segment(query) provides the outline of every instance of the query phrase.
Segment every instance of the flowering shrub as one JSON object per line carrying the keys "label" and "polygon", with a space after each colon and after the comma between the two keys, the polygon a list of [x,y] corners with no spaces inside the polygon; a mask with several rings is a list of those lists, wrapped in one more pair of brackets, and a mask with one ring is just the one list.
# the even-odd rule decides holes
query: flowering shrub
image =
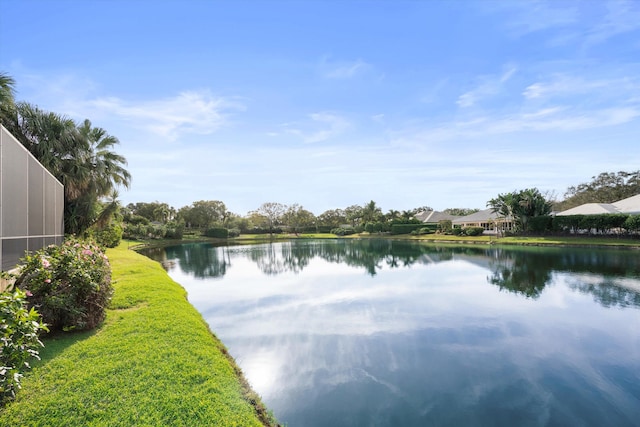
{"label": "flowering shrub", "polygon": [[15,393],[20,387],[20,381],[24,371],[30,367],[28,361],[32,358],[39,358],[38,348],[43,345],[38,336],[39,331],[48,328],[40,321],[40,315],[32,308],[28,311],[25,299],[28,294],[16,288],[13,292],[6,292],[0,293],[0,339],[2,346],[0,353],[0,406],[9,400],[15,397]]}
{"label": "flowering shrub", "polygon": [[29,305],[36,308],[51,330],[85,330],[94,328],[105,319],[105,309],[109,302],[113,293],[110,265],[101,248],[95,242],[69,239],[60,246],[48,246],[25,258],[25,263],[15,285],[33,295],[28,299]]}

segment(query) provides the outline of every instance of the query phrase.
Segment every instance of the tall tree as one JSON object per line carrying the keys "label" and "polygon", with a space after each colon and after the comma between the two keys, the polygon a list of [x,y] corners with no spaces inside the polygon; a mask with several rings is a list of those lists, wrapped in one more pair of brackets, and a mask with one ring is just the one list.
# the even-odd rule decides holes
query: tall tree
{"label": "tall tree", "polygon": [[347,217],[345,211],[341,209],[334,209],[332,210],[328,210],[324,212],[317,217],[318,225],[333,228],[337,228],[347,223]]}
{"label": "tall tree", "polygon": [[301,206],[297,204],[293,204],[287,208],[283,215],[283,220],[285,224],[289,226],[296,235],[306,227],[313,226],[316,219],[315,215],[311,212],[305,209]]}
{"label": "tall tree", "polygon": [[213,225],[223,225],[226,215],[228,214],[226,206],[222,201],[215,200],[205,201],[204,200],[194,202],[189,206],[181,208],[178,213],[178,216],[191,227],[196,227],[207,228]]}
{"label": "tall tree", "polygon": [[400,211],[391,209],[388,212],[385,216],[386,220],[389,222],[391,222],[399,218],[400,218]]}
{"label": "tall tree", "polygon": [[363,212],[363,208],[358,205],[352,205],[344,209],[346,218],[351,224],[353,227],[357,226],[360,222],[362,218]]}
{"label": "tall tree", "polygon": [[129,172],[124,168],[127,160],[110,149],[119,141],[100,128],[93,128],[87,119],[80,127],[70,118],[42,110],[28,103],[21,102],[16,104],[15,112],[9,124],[12,133],[34,156],[50,172],[65,186],[65,233],[82,234],[92,225],[100,211],[99,200],[107,196],[120,186],[128,187],[131,178]]}
{"label": "tall tree", "polygon": [[287,208],[287,206],[280,203],[274,202],[263,203],[256,211],[258,214],[262,215],[266,218],[270,233],[272,236],[274,227],[278,224],[281,219]]}
{"label": "tall tree", "polygon": [[3,72],[0,72],[0,109],[4,110],[6,108],[8,109],[14,107],[15,97],[15,80],[7,74]]}
{"label": "tall tree", "polygon": [[[117,138],[108,134],[104,129],[92,126],[90,120],[85,120],[78,128],[74,135],[76,151],[74,162],[66,163],[69,167],[64,174],[68,181],[73,183],[67,192],[68,196],[65,206],[65,220],[68,225],[67,233],[82,234],[100,215],[96,208],[99,207],[98,201],[112,194],[121,186],[128,188],[130,184],[131,175],[125,168],[127,159],[111,150],[119,143]],[[113,202],[106,206],[113,206]]]}
{"label": "tall tree", "polygon": [[510,219],[514,221],[515,229],[516,232],[529,232],[529,222],[530,218],[549,214],[551,210],[551,204],[537,188],[532,188],[503,194],[499,194],[496,198],[490,200],[487,205],[503,219]]}
{"label": "tall tree", "polygon": [[375,201],[372,200],[365,205],[362,210],[362,222],[365,223],[371,222],[372,223],[380,221],[383,216],[382,210],[377,205]]}
{"label": "tall tree", "polygon": [[166,203],[156,202],[139,202],[134,204],[132,203],[128,204],[126,208],[131,215],[135,215],[143,217],[151,221],[166,222],[172,219],[175,213],[175,209]]}

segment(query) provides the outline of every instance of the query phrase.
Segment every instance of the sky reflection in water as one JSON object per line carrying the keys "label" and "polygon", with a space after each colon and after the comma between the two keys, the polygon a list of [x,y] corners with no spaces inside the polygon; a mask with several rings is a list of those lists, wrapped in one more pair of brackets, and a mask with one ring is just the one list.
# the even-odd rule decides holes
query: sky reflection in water
{"label": "sky reflection in water", "polygon": [[505,426],[635,425],[640,417],[640,265],[637,252],[565,249],[518,250],[438,247],[382,241],[299,241],[251,246],[219,247],[198,244],[169,248],[152,256],[168,265],[169,274],[187,289],[189,297],[236,359],[252,384],[279,419],[291,426],[426,426],[430,425]]}

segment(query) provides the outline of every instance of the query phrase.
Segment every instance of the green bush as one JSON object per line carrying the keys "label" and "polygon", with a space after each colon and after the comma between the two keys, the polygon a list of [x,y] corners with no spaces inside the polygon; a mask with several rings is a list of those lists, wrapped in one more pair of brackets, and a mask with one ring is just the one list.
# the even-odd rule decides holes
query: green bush
{"label": "green bush", "polygon": [[91,237],[96,240],[96,242],[104,247],[113,248],[119,245],[123,235],[123,230],[120,224],[112,223],[100,230],[92,230]]}
{"label": "green bush", "polygon": [[464,234],[468,236],[479,236],[483,234],[484,232],[484,228],[482,227],[465,227],[463,230]]}
{"label": "green bush", "polygon": [[551,231],[552,225],[553,217],[547,215],[542,216],[538,216],[529,218],[528,231],[538,234],[542,234],[546,232]]}
{"label": "green bush", "polygon": [[147,225],[151,222],[147,218],[139,215],[127,215],[129,216],[125,216],[125,221],[133,225],[144,224],[142,225]]}
{"label": "green bush", "polygon": [[460,227],[454,227],[453,229],[452,227],[451,233],[452,235],[459,236],[463,234],[464,234],[464,230]]}
{"label": "green bush", "polygon": [[172,221],[166,224],[164,237],[168,239],[178,239],[178,240],[183,238],[185,226],[182,222]]}
{"label": "green bush", "polygon": [[213,227],[206,230],[205,230],[204,234],[206,237],[219,238],[228,238],[229,236],[229,232],[226,228],[218,227]]}
{"label": "green bush", "polygon": [[637,233],[640,229],[640,215],[630,215],[625,221],[623,225],[623,227],[627,230],[631,232]]}
{"label": "green bush", "polygon": [[397,235],[404,234],[409,234],[413,231],[425,227],[425,223],[414,223],[410,224],[393,224],[391,227],[391,234]]}
{"label": "green bush", "polygon": [[418,235],[434,234],[436,232],[430,227],[422,227],[422,228],[415,230],[411,231],[411,233],[410,234],[415,236]]}
{"label": "green bush", "polygon": [[228,236],[231,237],[236,237],[240,236],[241,232],[240,229],[236,228],[230,228],[229,231]]}
{"label": "green bush", "polygon": [[0,352],[0,407],[15,397],[15,393],[20,387],[20,381],[26,369],[30,368],[29,359],[34,358],[39,359],[38,348],[44,346],[38,337],[39,331],[48,329],[42,322],[40,316],[34,308],[27,309],[26,297],[30,295],[18,288],[13,291],[0,293],[0,339],[2,343],[2,348]]}
{"label": "green bush", "polygon": [[352,228],[347,228],[339,227],[331,230],[331,233],[336,235],[341,236],[351,235],[355,233],[355,230]]}
{"label": "green bush", "polygon": [[93,329],[105,319],[105,310],[113,294],[110,265],[101,248],[94,242],[75,239],[69,239],[60,246],[52,245],[26,256],[20,275],[16,281],[15,286],[33,295],[28,299],[29,306],[36,308],[51,330],[82,330]]}
{"label": "green bush", "polygon": [[446,234],[451,232],[453,228],[453,225],[451,220],[441,220],[440,222],[439,220],[437,231],[441,232]]}

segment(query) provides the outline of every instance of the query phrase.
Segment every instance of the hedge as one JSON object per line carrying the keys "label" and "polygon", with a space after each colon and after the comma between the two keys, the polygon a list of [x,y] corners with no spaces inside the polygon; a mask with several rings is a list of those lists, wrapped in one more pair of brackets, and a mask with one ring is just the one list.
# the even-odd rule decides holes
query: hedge
{"label": "hedge", "polygon": [[390,231],[392,235],[406,234],[410,234],[412,231],[421,229],[422,228],[428,227],[428,225],[423,223],[419,223],[415,224],[393,224]]}

